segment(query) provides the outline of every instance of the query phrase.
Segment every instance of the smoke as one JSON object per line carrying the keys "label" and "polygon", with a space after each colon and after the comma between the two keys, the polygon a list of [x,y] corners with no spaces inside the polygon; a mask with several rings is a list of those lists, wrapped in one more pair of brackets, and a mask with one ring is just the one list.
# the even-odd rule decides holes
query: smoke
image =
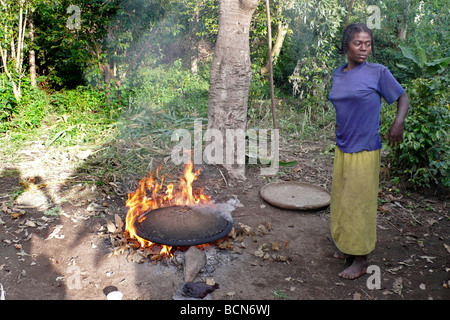
{"label": "smoke", "polygon": [[231,214],[236,208],[240,203],[240,201],[236,198],[230,198],[227,202],[223,203],[213,204],[215,205],[217,209],[216,214],[220,214],[222,216],[227,220],[231,222],[232,218]]}
{"label": "smoke", "polygon": [[223,218],[230,222],[233,221],[231,213],[236,209],[240,203],[239,199],[232,197],[227,202],[219,203],[215,203],[213,202],[205,204],[200,205],[192,206],[197,211],[203,214],[213,214]]}

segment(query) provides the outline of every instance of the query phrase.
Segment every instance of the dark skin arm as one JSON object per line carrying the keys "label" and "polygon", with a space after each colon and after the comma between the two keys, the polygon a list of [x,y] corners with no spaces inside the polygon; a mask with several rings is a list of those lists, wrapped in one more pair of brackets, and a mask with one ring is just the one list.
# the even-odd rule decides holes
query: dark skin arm
{"label": "dark skin arm", "polygon": [[388,143],[389,146],[393,147],[400,144],[403,139],[403,124],[407,114],[409,107],[409,98],[406,92],[397,100],[397,115],[392,126],[389,131],[387,135]]}

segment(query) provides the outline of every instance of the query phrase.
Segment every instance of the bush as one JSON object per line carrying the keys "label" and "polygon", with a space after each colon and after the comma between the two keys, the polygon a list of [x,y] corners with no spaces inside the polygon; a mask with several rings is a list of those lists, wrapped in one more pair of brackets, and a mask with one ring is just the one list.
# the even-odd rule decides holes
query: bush
{"label": "bush", "polygon": [[176,114],[177,117],[184,117],[188,113],[194,113],[200,116],[206,116],[208,107],[209,74],[205,74],[207,70],[200,70],[199,75],[192,74],[189,70],[183,69],[181,60],[177,60],[171,65],[161,65],[153,68],[149,67],[141,68],[137,73],[130,85],[133,90],[133,101],[134,105],[145,106],[146,109],[156,110],[165,109],[170,113]]}
{"label": "bush", "polygon": [[[410,109],[404,124],[405,129],[404,140],[399,147],[392,150],[388,156],[394,174],[405,177],[416,187],[429,187],[433,185],[439,185],[450,188],[449,174],[450,164],[449,157],[450,146],[449,135],[450,121],[449,96],[448,92],[449,82],[447,77],[435,77],[430,79],[418,78],[412,81],[407,87],[410,102]],[[384,113],[385,119],[380,130],[387,132],[395,117],[395,104]]]}
{"label": "bush", "polygon": [[5,132],[8,130],[16,128],[24,130],[39,127],[41,121],[48,112],[48,101],[47,94],[43,91],[39,89],[26,86],[22,87],[22,95],[19,102],[14,98],[13,94],[6,89],[0,89],[1,100],[0,107],[0,132]]}
{"label": "bush", "polygon": [[14,112],[16,112],[17,102],[16,98],[14,96],[13,91],[11,86],[6,86],[8,87],[0,87],[0,123],[5,121],[9,121],[13,115]]}
{"label": "bush", "polygon": [[55,112],[62,114],[66,113],[70,114],[87,113],[95,113],[103,111],[107,106],[104,92],[97,91],[87,87],[80,86],[75,89],[71,90],[65,90],[53,93],[51,96],[51,103]]}

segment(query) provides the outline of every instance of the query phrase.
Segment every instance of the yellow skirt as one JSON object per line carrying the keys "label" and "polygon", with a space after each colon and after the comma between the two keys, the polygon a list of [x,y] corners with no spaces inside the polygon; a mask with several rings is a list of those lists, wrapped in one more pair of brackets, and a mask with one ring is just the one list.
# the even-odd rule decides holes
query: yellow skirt
{"label": "yellow skirt", "polygon": [[356,153],[344,153],[336,146],[333,170],[333,174],[330,209],[331,211],[331,220],[330,224],[332,237],[335,244],[341,252],[351,255],[366,255],[375,249],[376,237],[376,225],[377,201],[379,186],[380,156],[380,150],[372,151],[363,151]]}

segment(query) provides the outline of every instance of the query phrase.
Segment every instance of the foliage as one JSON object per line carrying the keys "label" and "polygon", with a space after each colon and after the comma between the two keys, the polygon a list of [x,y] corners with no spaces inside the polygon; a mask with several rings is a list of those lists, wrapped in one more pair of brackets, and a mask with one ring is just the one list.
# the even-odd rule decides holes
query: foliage
{"label": "foliage", "polygon": [[[47,76],[47,80],[54,89],[68,88],[72,89],[85,84],[85,72],[94,65],[102,69],[105,58],[104,43],[109,29],[110,21],[118,9],[118,1],[86,0],[64,1],[50,0],[39,2],[34,13],[34,21],[36,33],[34,46],[37,50],[37,62],[39,69],[39,73]],[[80,8],[79,24],[69,28],[67,24],[71,17],[71,13],[67,11],[71,4]]]}
{"label": "foliage", "polygon": [[[4,133],[8,130],[28,130],[39,126],[41,121],[49,110],[47,95],[41,90],[30,86],[27,80],[26,82],[25,80],[20,101],[15,100],[12,90],[4,89],[1,96],[0,112],[3,112],[4,118],[2,119],[0,114],[0,133]],[[10,106],[8,110],[8,105]]]}
{"label": "foliage", "polygon": [[172,65],[162,65],[155,67],[140,68],[130,85],[133,89],[133,104],[143,106],[148,109],[154,110],[167,109],[180,116],[189,113],[205,116],[208,108],[209,68],[202,68],[197,76],[189,71],[182,67],[182,60],[176,60]]}
{"label": "foliage", "polygon": [[[107,103],[105,93],[84,87],[54,93],[50,95],[41,89],[26,86],[21,99],[16,108],[13,116],[9,121],[0,123],[0,133],[7,133],[3,138],[11,144],[6,148],[14,149],[19,148],[21,144],[40,135],[46,136],[45,146],[77,146],[81,144],[91,144],[107,138],[106,132],[114,128],[117,119],[119,115],[118,109],[113,105]],[[6,152],[9,150],[1,150]]]}
{"label": "foliage", "polygon": [[[41,1],[36,11],[35,22],[37,32],[36,47],[40,48],[39,55],[41,73],[45,73],[53,87],[60,89],[64,87],[74,88],[80,85],[90,84],[94,86],[107,82],[111,82],[118,87],[134,76],[135,72],[144,65],[172,62],[180,57],[186,50],[183,38],[188,31],[185,26],[189,20],[182,4],[164,0],[155,1],[137,0],[114,1],[94,0],[86,0],[62,1],[52,0],[47,2]],[[67,28],[66,23],[71,16],[66,12],[70,4],[79,7],[81,11],[80,16],[81,20],[78,28]]]}
{"label": "foliage", "polygon": [[417,53],[414,53],[412,49],[405,45],[399,45],[404,57],[408,59],[412,62],[412,68],[409,67],[403,64],[398,63],[397,66],[407,71],[412,71],[414,77],[432,77],[437,73],[439,74],[445,71],[446,67],[450,62],[450,57],[442,58],[429,61],[428,56],[426,52],[420,45],[418,41],[416,41],[416,47]]}
{"label": "foliage", "polygon": [[[47,148],[51,145],[58,146],[73,146],[91,144],[95,144],[108,139],[108,132],[114,130],[121,111],[113,104],[109,103],[105,92],[100,91],[87,87],[78,87],[74,89],[55,93],[50,96],[51,113],[57,120],[55,124],[50,127],[49,137],[45,144]],[[48,118],[44,118],[44,126],[48,126]]]}
{"label": "foliage", "polygon": [[184,15],[189,16],[188,20],[192,23],[198,23],[197,33],[196,35],[201,38],[213,41],[218,32],[218,24],[219,0],[204,0],[200,1],[196,0],[181,0],[180,2],[183,6],[181,12]]}
{"label": "foliage", "polygon": [[[414,80],[406,87],[410,100],[410,110],[404,125],[405,129],[404,140],[399,146],[388,155],[392,171],[397,175],[404,176],[416,187],[429,187],[433,185],[439,185],[450,188],[450,161],[448,156],[450,152],[450,137],[449,133],[450,121],[449,95],[448,91],[449,81],[448,77],[436,77],[432,78],[418,78]],[[382,132],[386,133],[395,118],[396,111],[391,108],[385,111],[383,124],[381,128]]]}
{"label": "foliage", "polygon": [[8,121],[11,119],[13,115],[16,111],[17,101],[14,95],[13,88],[12,90],[12,86],[9,82],[7,85],[0,87],[0,123],[3,122]]}

